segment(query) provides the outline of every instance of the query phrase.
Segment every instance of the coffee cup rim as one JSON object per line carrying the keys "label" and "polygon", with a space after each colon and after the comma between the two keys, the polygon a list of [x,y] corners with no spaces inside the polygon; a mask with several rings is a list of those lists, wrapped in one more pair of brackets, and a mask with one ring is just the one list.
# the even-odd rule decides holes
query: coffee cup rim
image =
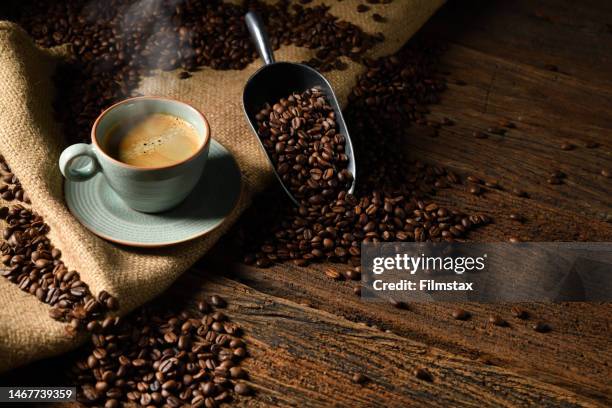
{"label": "coffee cup rim", "polygon": [[[208,121],[202,112],[188,103],[176,99],[157,96],[139,96],[125,99],[114,104],[104,110],[97,118],[92,126],[91,135],[91,143],[95,146],[97,151],[110,161],[120,166],[134,170],[148,171],[155,170],[162,170],[176,167],[186,163],[194,159],[200,155],[210,143],[210,126]],[[179,162],[170,165],[153,167],[146,167],[131,165],[120,161],[107,154],[98,143],[96,135],[98,126],[100,122],[110,111],[119,106],[131,102],[140,100],[159,100],[167,102],[176,103],[180,104],[193,111],[200,116],[204,124],[204,141],[196,152],[187,158]]]}

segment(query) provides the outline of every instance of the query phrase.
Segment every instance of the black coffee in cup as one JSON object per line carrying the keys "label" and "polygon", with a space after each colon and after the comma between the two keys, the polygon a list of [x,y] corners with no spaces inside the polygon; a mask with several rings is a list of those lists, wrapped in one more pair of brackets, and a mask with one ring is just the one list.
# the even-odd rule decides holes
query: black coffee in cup
{"label": "black coffee in cup", "polygon": [[133,166],[149,168],[170,166],[181,162],[192,156],[201,148],[202,140],[194,126],[184,119],[170,114],[162,113],[144,113],[120,122],[112,128],[104,138],[102,147],[106,153],[115,159]]}

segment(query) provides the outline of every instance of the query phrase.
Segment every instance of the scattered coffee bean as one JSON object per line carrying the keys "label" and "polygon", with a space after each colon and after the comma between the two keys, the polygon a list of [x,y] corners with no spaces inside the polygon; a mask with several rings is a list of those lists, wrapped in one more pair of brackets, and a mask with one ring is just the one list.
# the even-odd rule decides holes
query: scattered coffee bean
{"label": "scattered coffee bean", "polygon": [[[103,290],[96,299],[76,271],[69,271],[61,259],[61,251],[53,247],[48,237],[49,227],[38,214],[20,204],[1,208],[0,214],[8,226],[4,230],[5,241],[0,244],[0,251],[3,263],[11,268],[1,274],[11,282],[18,285],[20,289],[36,296],[39,300],[52,306],[49,314],[52,318],[69,324],[67,334],[74,335],[77,329],[86,328],[91,331],[99,330],[100,324],[98,319],[103,319],[106,312],[117,308],[117,299]],[[0,174],[14,186],[21,184],[11,172],[4,158],[0,156]]]}
{"label": "scattered coffee bean", "polygon": [[562,179],[555,177],[551,177],[547,179],[547,183],[553,185],[559,185],[563,183]]}
{"label": "scattered coffee bean", "polygon": [[571,143],[567,142],[563,143],[562,143],[560,147],[562,150],[567,151],[573,150],[575,147],[576,146]]}
{"label": "scattered coffee bean", "polygon": [[515,213],[510,213],[508,216],[511,220],[519,222],[523,222],[524,221],[524,217],[522,215]]}
{"label": "scattered coffee bean", "polygon": [[596,148],[600,146],[600,144],[594,141],[589,141],[584,145],[588,148]]}
{"label": "scattered coffee bean", "polygon": [[500,119],[498,123],[499,126],[511,129],[516,128],[516,125],[512,122],[506,119]]}
{"label": "scattered coffee bean", "polygon": [[496,326],[504,327],[508,325],[508,324],[501,316],[497,315],[490,315],[488,319],[489,323],[490,323]]}
{"label": "scattered coffee bean", "polygon": [[166,71],[178,69],[180,78],[185,78],[198,67],[205,66],[221,70],[242,69],[258,58],[243,19],[249,7],[255,7],[266,22],[266,27],[273,49],[283,44],[293,44],[314,49],[317,56],[306,62],[322,71],[343,68],[342,57],[360,62],[366,52],[383,39],[382,34],[369,35],[355,25],[332,16],[325,5],[309,7],[286,1],[267,4],[263,2],[238,4],[234,2],[185,0],[178,2],[154,2],[145,7],[135,7],[134,1],[116,1],[110,9],[104,2],[93,2],[84,7],[81,1],[65,2],[27,2],[17,20],[41,47],[50,47],[70,43],[75,51],[73,57],[58,73],[56,114],[65,127],[68,140],[74,143],[88,139],[91,124],[101,110],[126,97],[132,96],[142,77],[152,74],[157,68]]}
{"label": "scattered coffee bean", "polygon": [[227,305],[226,301],[221,297],[217,295],[213,295],[210,299],[211,304],[219,308],[225,308]]}
{"label": "scattered coffee bean", "polygon": [[478,185],[470,185],[468,190],[470,193],[471,194],[476,195],[480,195],[482,191],[481,187]]}
{"label": "scattered coffee bean", "polygon": [[532,329],[537,332],[542,333],[546,333],[550,331],[551,331],[551,329],[549,325],[543,322],[539,321],[532,325]]}
{"label": "scattered coffee bean", "polygon": [[489,127],[487,130],[488,133],[499,135],[505,135],[506,131],[507,130],[499,127]]}
{"label": "scattered coffee bean", "polygon": [[359,286],[355,286],[353,289],[353,293],[357,296],[361,296],[362,288],[360,285]]}
{"label": "scattered coffee bean", "polygon": [[[406,159],[403,152],[395,147],[405,136],[405,129],[412,123],[435,126],[434,121],[427,121],[428,105],[439,102],[439,93],[447,86],[443,78],[432,74],[437,47],[429,45],[426,49],[409,45],[394,55],[376,60],[365,60],[366,72],[358,78],[357,84],[349,95],[344,116],[351,133],[355,154],[360,157],[361,175],[356,194],[347,194],[346,189],[353,177],[344,173],[345,163],[337,160],[345,149],[345,141],[337,133],[334,119],[324,117],[326,102],[318,90],[307,90],[306,101],[301,94],[294,94],[266,106],[257,119],[262,129],[262,138],[277,170],[302,204],[296,209],[285,197],[274,192],[262,195],[245,214],[236,229],[235,241],[247,254],[246,261],[260,265],[260,260],[266,260],[266,264],[289,261],[301,265],[324,261],[342,262],[353,266],[360,265],[360,245],[365,242],[452,242],[466,237],[470,230],[490,222],[490,218],[484,215],[467,215],[455,210],[442,207],[424,198],[434,193],[434,189],[460,183],[460,178],[453,172],[440,167]],[[302,120],[299,110],[317,103],[315,112],[321,115],[307,123]],[[279,129],[271,127],[281,116],[284,123]],[[380,93],[377,83],[389,84],[384,93]],[[324,119],[326,124],[316,124]],[[308,136],[304,141],[300,134]]]}
{"label": "scattered coffee bean", "polygon": [[251,387],[247,384],[242,382],[235,384],[234,389],[235,393],[239,395],[249,395],[253,392],[252,391]]}
{"label": "scattered coffee bean", "polygon": [[508,242],[513,243],[517,243],[521,242],[520,238],[516,237],[517,236],[513,236],[508,238]]}
{"label": "scattered coffee bean", "polygon": [[415,377],[423,381],[429,382],[433,382],[433,377],[432,375],[426,368],[422,367],[418,367],[414,369],[413,373]]}
{"label": "scattered coffee bean", "polygon": [[558,66],[557,66],[553,64],[547,64],[543,67],[547,70],[555,72],[558,72],[559,70]]}
{"label": "scattered coffee bean", "polygon": [[554,178],[561,179],[566,178],[566,174],[563,172],[559,170],[554,170],[556,171],[551,172],[549,176],[549,177]]}
{"label": "scattered coffee bean", "polygon": [[612,177],[612,173],[606,169],[602,169],[600,173],[603,177],[609,178]]}
{"label": "scattered coffee bean", "polygon": [[361,273],[358,271],[352,270],[352,269],[344,272],[344,276],[349,280],[352,280],[357,281],[361,279]]}
{"label": "scattered coffee bean", "polygon": [[366,12],[370,10],[370,7],[366,5],[362,4],[359,4],[357,7],[357,12],[362,13]]}
{"label": "scattered coffee bean", "polygon": [[360,373],[355,373],[352,377],[352,381],[357,384],[363,384],[367,382],[368,380],[368,379],[364,374]]}
{"label": "scattered coffee bean", "polygon": [[471,175],[469,176],[467,176],[466,180],[469,182],[476,184],[482,184],[482,180],[475,176]]}
{"label": "scattered coffee bean", "polygon": [[527,192],[523,190],[518,188],[514,188],[513,190],[513,194],[517,196],[517,197],[528,198],[528,194]]}
{"label": "scattered coffee bean", "polygon": [[73,367],[74,381],[77,385],[77,399],[87,405],[106,406],[132,405],[147,406],[217,406],[217,402],[228,401],[233,394],[246,395],[251,394],[251,388],[243,382],[236,382],[235,378],[244,378],[246,374],[238,365],[246,354],[244,342],[238,337],[239,330],[233,330],[231,335],[225,327],[230,323],[224,315],[208,310],[206,314],[192,314],[185,310],[173,310],[171,298],[162,303],[145,306],[121,320],[114,320],[112,324],[92,335],[92,343],[86,346],[85,355]]}
{"label": "scattered coffee bean", "polygon": [[341,274],[337,269],[333,268],[326,268],[325,271],[325,275],[331,279],[336,280],[337,280],[341,279],[342,275]]}
{"label": "scattered coffee bean", "polygon": [[459,308],[453,310],[452,315],[454,319],[459,320],[466,320],[470,317],[470,313],[463,309]]}
{"label": "scattered coffee bean", "polygon": [[511,312],[513,316],[519,319],[527,319],[529,316],[528,312],[521,308],[517,306],[513,306],[511,309]]}
{"label": "scattered coffee bean", "polygon": [[372,15],[372,19],[377,22],[382,23],[386,22],[387,20],[385,17],[377,13],[375,13]]}
{"label": "scattered coffee bean", "polygon": [[481,131],[475,131],[471,134],[476,138],[481,139],[485,139],[489,137],[488,134]]}
{"label": "scattered coffee bean", "polygon": [[406,302],[395,300],[397,299],[390,298],[389,301],[390,304],[394,307],[398,309],[408,309],[408,306]]}

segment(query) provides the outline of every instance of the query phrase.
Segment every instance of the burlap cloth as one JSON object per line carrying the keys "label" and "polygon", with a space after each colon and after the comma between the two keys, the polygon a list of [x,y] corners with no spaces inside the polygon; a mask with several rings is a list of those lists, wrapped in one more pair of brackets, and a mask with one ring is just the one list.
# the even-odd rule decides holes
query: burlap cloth
{"label": "burlap cloth", "polygon": [[[82,279],[96,296],[103,289],[119,298],[121,313],[125,313],[153,298],[162,292],[214,244],[227,230],[249,203],[252,196],[272,180],[269,165],[242,113],[241,102],[242,89],[247,80],[262,64],[257,60],[241,71],[220,71],[204,68],[187,80],[179,80],[176,73],[163,73],[143,79],[140,91],[146,95],[159,95],[177,98],[193,105],[205,113],[211,125],[213,137],[230,150],[239,163],[243,179],[243,188],[238,205],[223,226],[207,236],[188,243],[164,249],[140,250],[117,246],[98,238],[78,223],[68,210],[63,199],[63,180],[57,166],[58,157],[65,144],[59,124],[54,121],[51,107],[54,91],[52,76],[58,60],[68,55],[69,47],[61,47],[51,50],[39,50],[24,31],[14,24],[0,21],[0,150],[30,196],[33,209],[42,215],[51,228],[50,236],[54,245],[61,249],[67,266],[80,272]],[[49,306],[0,277],[0,372],[31,361],[64,352],[76,346],[81,339],[67,338],[62,324],[48,317]],[[385,55],[396,51],[416,32],[444,0],[396,0],[390,4],[373,6],[369,13],[356,13],[359,0],[346,0],[342,2],[332,2],[330,13],[356,24],[371,33],[383,32],[387,40],[375,48],[371,56]],[[347,60],[349,70],[326,73],[342,104],[345,100],[363,66]],[[312,50],[287,45],[275,53],[278,61],[304,61],[314,56]],[[371,16],[374,11],[388,18],[386,23],[375,23]]]}

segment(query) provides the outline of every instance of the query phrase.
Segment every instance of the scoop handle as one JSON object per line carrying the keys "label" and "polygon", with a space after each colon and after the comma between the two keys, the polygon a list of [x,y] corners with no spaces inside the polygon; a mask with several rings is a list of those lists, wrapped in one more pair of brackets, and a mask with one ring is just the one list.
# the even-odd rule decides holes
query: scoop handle
{"label": "scoop handle", "polygon": [[264,61],[266,65],[275,63],[273,53],[265,27],[261,18],[255,11],[249,11],[245,17],[245,21],[253,42],[260,56]]}

